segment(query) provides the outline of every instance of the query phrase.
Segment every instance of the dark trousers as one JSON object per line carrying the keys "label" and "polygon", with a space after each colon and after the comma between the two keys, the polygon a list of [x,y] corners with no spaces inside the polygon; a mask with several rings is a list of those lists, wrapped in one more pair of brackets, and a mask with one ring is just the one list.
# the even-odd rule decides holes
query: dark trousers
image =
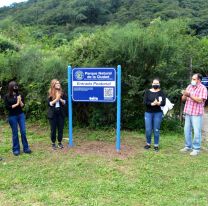
{"label": "dark trousers", "polygon": [[60,114],[62,113],[58,110],[54,112],[53,118],[50,118],[49,120],[51,132],[51,139],[52,143],[55,143],[56,141],[56,130],[58,130],[58,142],[62,142],[63,137],[64,121],[64,117]]}
{"label": "dark trousers", "polygon": [[21,114],[14,116],[9,116],[8,120],[12,130],[12,136],[13,148],[12,146],[13,152],[18,152],[20,151],[20,147],[18,135],[18,124],[20,128],[20,129],[22,145],[23,145],[23,150],[26,151],[29,149],[28,140],[27,142],[26,133],[25,121],[25,117],[24,113],[21,113]]}

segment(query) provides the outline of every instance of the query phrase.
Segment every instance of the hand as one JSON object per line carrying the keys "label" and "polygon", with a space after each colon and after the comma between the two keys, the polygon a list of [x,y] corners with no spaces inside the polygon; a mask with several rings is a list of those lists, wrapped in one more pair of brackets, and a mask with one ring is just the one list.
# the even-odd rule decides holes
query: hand
{"label": "hand", "polygon": [[183,94],[184,96],[189,97],[190,97],[190,92],[186,91],[184,91]]}
{"label": "hand", "polygon": [[182,96],[184,94],[185,90],[183,88],[181,91]]}
{"label": "hand", "polygon": [[162,101],[157,101],[156,105],[159,106],[160,106],[161,102]]}
{"label": "hand", "polygon": [[156,106],[158,102],[156,99],[151,103],[151,106]]}
{"label": "hand", "polygon": [[60,100],[61,96],[61,94],[62,93],[58,92],[56,94],[56,99],[57,101]]}
{"label": "hand", "polygon": [[21,100],[21,96],[19,96],[21,95],[17,96],[17,104],[20,104]]}

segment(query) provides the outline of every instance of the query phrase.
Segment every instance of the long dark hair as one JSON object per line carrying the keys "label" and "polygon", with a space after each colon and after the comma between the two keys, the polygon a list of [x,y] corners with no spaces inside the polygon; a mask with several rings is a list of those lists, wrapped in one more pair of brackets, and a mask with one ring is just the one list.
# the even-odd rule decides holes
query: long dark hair
{"label": "long dark hair", "polygon": [[13,96],[13,90],[15,86],[19,86],[18,85],[15,81],[11,81],[10,83],[9,81],[8,90],[8,94],[9,96]]}

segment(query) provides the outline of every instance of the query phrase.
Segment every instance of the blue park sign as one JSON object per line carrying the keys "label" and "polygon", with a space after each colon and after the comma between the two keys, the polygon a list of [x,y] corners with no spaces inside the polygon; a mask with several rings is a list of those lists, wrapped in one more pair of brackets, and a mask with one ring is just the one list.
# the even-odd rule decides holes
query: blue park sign
{"label": "blue park sign", "polygon": [[121,111],[121,66],[118,64],[117,69],[113,68],[72,68],[69,64],[68,69],[68,108],[69,122],[68,120],[69,126],[69,147],[73,147],[73,126],[72,121],[73,123],[72,113],[73,115],[72,105],[73,101],[82,102],[113,102],[117,101],[117,105],[116,136],[116,149],[119,153],[120,149],[120,133]]}
{"label": "blue park sign", "polygon": [[73,101],[82,102],[115,102],[116,100],[116,72],[115,68],[74,68],[72,71],[72,99]]}

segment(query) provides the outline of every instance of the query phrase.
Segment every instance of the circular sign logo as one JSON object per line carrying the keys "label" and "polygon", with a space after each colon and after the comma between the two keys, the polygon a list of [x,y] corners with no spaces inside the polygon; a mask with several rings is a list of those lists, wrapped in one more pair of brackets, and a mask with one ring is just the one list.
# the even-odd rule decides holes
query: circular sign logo
{"label": "circular sign logo", "polygon": [[79,70],[80,71],[76,71],[75,74],[75,78],[78,80],[83,80],[84,76],[84,73],[83,72]]}

